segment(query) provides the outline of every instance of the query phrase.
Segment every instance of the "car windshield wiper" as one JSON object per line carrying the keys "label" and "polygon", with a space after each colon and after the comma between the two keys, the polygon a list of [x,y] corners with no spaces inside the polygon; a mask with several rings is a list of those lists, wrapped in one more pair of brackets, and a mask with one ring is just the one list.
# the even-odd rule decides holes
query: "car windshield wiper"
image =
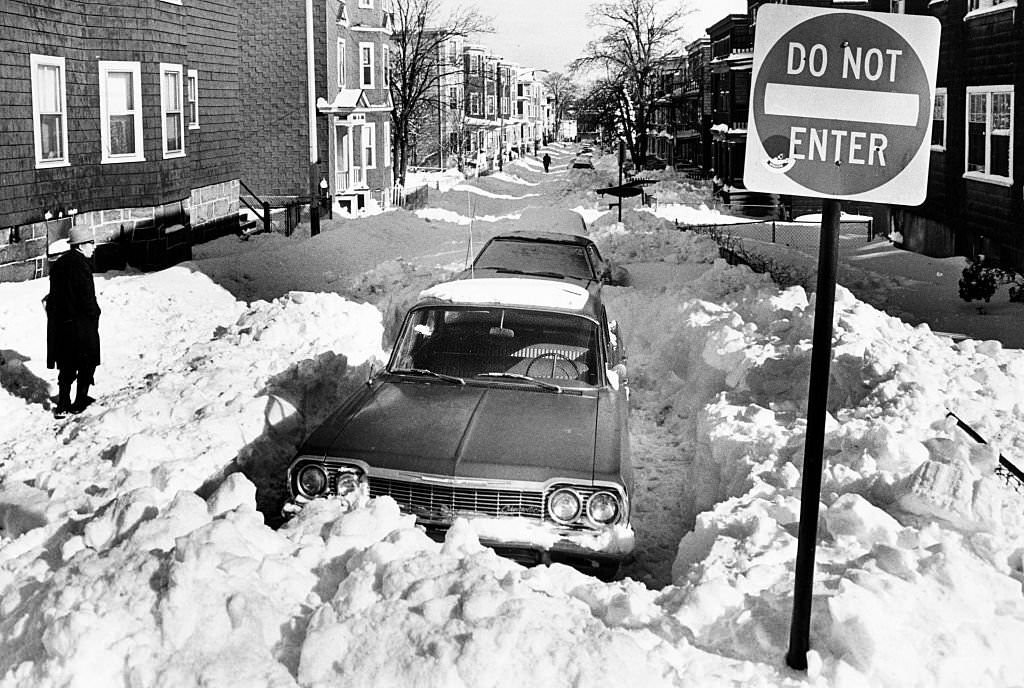
{"label": "car windshield wiper", "polygon": [[532,383],[544,389],[557,393],[561,393],[565,390],[561,386],[543,381],[520,373],[498,372],[490,372],[486,373],[479,373],[474,377],[506,378],[524,381]]}
{"label": "car windshield wiper", "polygon": [[465,380],[460,377],[439,373],[423,368],[396,368],[388,372],[395,374],[404,374],[426,376],[432,377],[437,379],[455,384],[461,385],[465,385]]}

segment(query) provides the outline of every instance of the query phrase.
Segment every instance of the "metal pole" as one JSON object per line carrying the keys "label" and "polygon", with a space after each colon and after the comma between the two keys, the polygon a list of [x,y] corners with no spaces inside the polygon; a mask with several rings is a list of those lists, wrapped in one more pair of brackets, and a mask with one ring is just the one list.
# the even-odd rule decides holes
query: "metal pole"
{"label": "metal pole", "polygon": [[318,154],[316,112],[315,97],[316,93],[315,82],[315,50],[313,38],[313,0],[306,0],[305,15],[305,27],[307,67],[308,126],[309,134],[309,170],[310,218],[310,234],[315,236],[320,233],[319,202],[319,173],[317,167]]}
{"label": "metal pole", "polygon": [[807,667],[807,653],[809,649],[809,634],[818,514],[823,463],[823,452],[833,325],[840,211],[840,200],[826,199],[823,203],[812,348],[805,443],[797,553],[795,565],[794,597],[789,646],[785,661],[790,668],[806,671]]}
{"label": "metal pole", "polygon": [[[619,143],[618,160],[619,166],[618,185],[621,189],[623,181],[623,170],[625,155],[625,145],[624,141],[620,139]],[[622,208],[623,196],[618,196],[618,222],[622,223]]]}

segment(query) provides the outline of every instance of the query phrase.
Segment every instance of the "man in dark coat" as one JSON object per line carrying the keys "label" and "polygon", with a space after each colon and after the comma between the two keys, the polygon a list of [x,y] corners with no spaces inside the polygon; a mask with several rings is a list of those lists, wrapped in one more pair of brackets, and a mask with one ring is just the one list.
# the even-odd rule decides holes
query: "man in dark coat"
{"label": "man in dark coat", "polygon": [[[53,264],[50,273],[50,290],[46,300],[47,324],[47,368],[58,367],[58,401],[54,413],[59,417],[84,410],[93,399],[88,396],[94,373],[100,362],[100,343],[98,325],[100,310],[96,299],[91,260],[95,246],[91,227],[72,227],[69,238],[70,249]],[[76,398],[73,404],[70,398],[71,384],[77,380]]]}
{"label": "man in dark coat", "polygon": [[551,158],[549,154],[545,153],[542,159],[545,174],[548,173],[550,164],[551,162]]}

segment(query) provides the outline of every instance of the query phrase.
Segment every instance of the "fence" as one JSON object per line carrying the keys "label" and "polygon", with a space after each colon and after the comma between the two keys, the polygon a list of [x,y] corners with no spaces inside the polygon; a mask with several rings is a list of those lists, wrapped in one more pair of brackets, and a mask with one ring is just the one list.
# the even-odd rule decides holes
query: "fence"
{"label": "fence", "polygon": [[410,211],[419,209],[425,207],[427,202],[428,187],[424,185],[408,190],[404,187],[400,185],[396,185],[384,191],[386,199],[383,207],[401,207]]}
{"label": "fence", "polygon": [[[808,256],[817,255],[821,229],[819,221],[789,221],[765,220],[723,224],[675,224],[677,229],[691,231],[708,236],[718,244],[720,255],[731,264],[745,264],[755,271],[770,274],[779,285],[785,287],[798,285],[810,290],[815,286],[810,278],[813,273],[813,261],[807,266]],[[840,222],[840,251],[875,240],[872,220],[848,220]]]}

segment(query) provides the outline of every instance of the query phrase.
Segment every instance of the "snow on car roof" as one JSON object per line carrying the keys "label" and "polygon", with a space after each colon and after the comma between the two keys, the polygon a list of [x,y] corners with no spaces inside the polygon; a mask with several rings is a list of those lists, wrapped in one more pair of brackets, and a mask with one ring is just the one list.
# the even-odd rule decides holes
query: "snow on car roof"
{"label": "snow on car roof", "polygon": [[486,278],[459,280],[443,283],[422,291],[420,295],[420,299],[435,299],[448,302],[481,305],[510,305],[562,309],[582,312],[590,299],[590,293],[584,288],[575,284],[545,280],[522,278]]}

